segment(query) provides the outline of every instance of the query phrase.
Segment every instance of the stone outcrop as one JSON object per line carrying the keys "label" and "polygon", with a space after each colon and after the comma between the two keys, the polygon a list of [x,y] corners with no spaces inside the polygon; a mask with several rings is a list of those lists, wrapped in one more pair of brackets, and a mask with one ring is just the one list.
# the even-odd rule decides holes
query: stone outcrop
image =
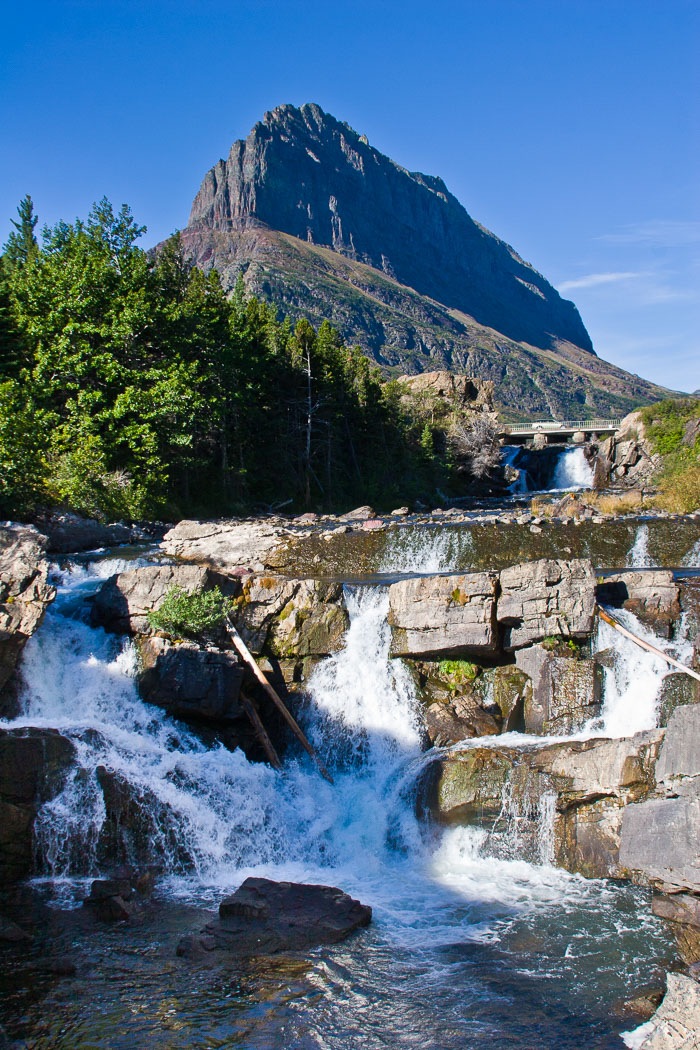
{"label": "stone outcrop", "polygon": [[143,699],[162,708],[174,717],[190,720],[226,722],[240,718],[243,714],[239,701],[239,697],[244,671],[235,654],[219,650],[212,646],[202,647],[194,643],[173,644],[170,640],[160,637],[148,637],[141,640],[139,647],[139,690]]}
{"label": "stone outcrop", "polygon": [[503,569],[500,574],[500,593],[497,610],[498,621],[506,630],[505,647],[512,650],[525,647],[549,637],[584,638],[593,630],[595,603],[595,578],[590,561],[582,560],[545,559],[540,561],[525,563]]}
{"label": "stone outcrop", "polygon": [[371,922],[372,910],[335,887],[278,882],[262,878],[248,878],[234,894],[223,901],[219,908],[219,918],[208,924],[200,935],[190,935],[180,941],[176,953],[181,956],[199,956],[217,949],[235,953],[237,957],[272,954],[283,951],[300,951],[320,945],[337,943]]}
{"label": "stone outcrop", "polygon": [[200,563],[229,572],[239,569],[262,571],[276,564],[275,556],[285,546],[285,535],[281,527],[264,521],[203,521],[183,520],[166,533],[161,546],[165,554]]}
{"label": "stone outcrop", "polygon": [[600,442],[595,465],[595,487],[599,489],[612,485],[616,488],[643,488],[650,484],[662,461],[662,457],[653,451],[651,444],[647,439],[640,411],[634,410],[623,419],[620,428],[616,434]]}
{"label": "stone outcrop", "polygon": [[41,531],[47,538],[47,549],[50,553],[67,554],[126,544],[142,543],[161,539],[166,530],[166,526],[151,522],[140,525],[129,525],[119,522],[109,524],[93,519],[86,518],[70,512],[59,511],[40,516],[36,521]]}
{"label": "stone outcrop", "polygon": [[700,895],[700,705],[678,707],[671,716],[656,767],[655,774],[659,795],[627,808],[623,819],[620,857],[622,865],[659,887],[679,891],[688,889]]}
{"label": "stone outcrop", "polygon": [[218,585],[223,593],[233,598],[240,591],[240,581],[236,578],[230,578],[214,571],[206,566],[194,564],[164,564],[144,567],[119,573],[105,582],[94,597],[92,614],[93,622],[117,633],[141,634],[149,632],[147,613],[158,608],[168,591],[175,587],[189,592],[209,590]]}
{"label": "stone outcrop", "polygon": [[487,572],[433,576],[404,580],[390,586],[390,622],[392,629],[392,656],[423,656],[456,654],[493,655],[502,650],[517,650],[549,638],[585,638],[593,631],[596,581],[590,562],[582,559],[564,560],[544,559],[510,566],[499,573]]}
{"label": "stone outcrop", "polygon": [[555,797],[554,833],[554,858],[561,867],[592,877],[624,877],[629,873],[620,852],[621,824],[630,804],[648,795],[654,785],[654,765],[664,733],[661,729],[619,740],[599,739],[558,743],[526,748],[473,746],[436,762],[435,811],[444,820],[472,823],[485,821],[489,826],[500,819],[516,816],[521,824],[519,834],[536,839],[541,818],[540,801],[547,795]]}
{"label": "stone outcrop", "polygon": [[349,623],[348,615],[343,603],[342,585],[311,579],[297,580],[274,576],[250,576],[243,579],[240,594],[234,609],[233,616],[237,629],[252,652],[259,653],[266,649],[271,655],[282,658],[303,658],[315,655],[327,655],[340,649]]}
{"label": "stone outcrop", "polygon": [[598,587],[598,597],[602,604],[607,604],[630,611],[642,621],[653,628],[657,633],[661,631],[670,637],[673,625],[679,621],[681,613],[680,602],[680,588],[671,571],[665,570],[649,570],[643,571],[627,570],[623,572],[608,575]]}
{"label": "stone outcrop", "polygon": [[631,1034],[638,1037],[634,1044],[640,1050],[697,1050],[700,1046],[700,984],[692,978],[678,973],[668,973],[667,978],[667,990],[662,1002],[651,1019]]}
{"label": "stone outcrop", "polygon": [[33,830],[34,820],[41,805],[58,794],[63,785],[65,774],[75,758],[75,749],[72,743],[53,729],[26,729],[0,730],[0,887],[26,877],[32,873],[33,857]]}
{"label": "stone outcrop", "polygon": [[530,679],[531,687],[524,699],[523,710],[523,725],[526,732],[541,735],[564,735],[579,731],[593,718],[597,717],[601,708],[601,676],[596,662],[592,659],[566,653],[565,647],[560,647],[555,651],[550,651],[540,644],[518,651],[516,655],[516,666]]}
{"label": "stone outcrop", "polygon": [[428,577],[404,580],[392,585],[389,590],[390,602],[389,622],[392,627],[391,653],[395,656],[450,654],[465,651],[476,654],[490,654],[498,650],[498,636],[495,617],[497,575],[491,572]]}
{"label": "stone outcrop", "polygon": [[49,566],[45,557],[46,537],[31,526],[13,525],[0,527],[0,698],[6,684],[12,676],[22,649],[41,622],[46,609],[55,596],[55,589],[48,581]]}

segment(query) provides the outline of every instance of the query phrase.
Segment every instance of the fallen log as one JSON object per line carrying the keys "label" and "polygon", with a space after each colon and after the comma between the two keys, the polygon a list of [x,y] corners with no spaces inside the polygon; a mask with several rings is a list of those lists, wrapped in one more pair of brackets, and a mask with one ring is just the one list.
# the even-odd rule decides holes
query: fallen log
{"label": "fallen log", "polygon": [[241,691],[240,698],[241,704],[246,712],[255,730],[257,736],[264,750],[271,765],[277,770],[281,770],[282,766],[276,751],[267,733],[256,709],[250,699]]}
{"label": "fallen log", "polygon": [[227,616],[226,629],[234,646],[244,661],[250,668],[256,678],[278,709],[304,748],[314,761],[322,775],[329,783],[333,784],[333,779],[300,727],[284,703],[263,673],[238,632],[231,619]]}
{"label": "fallen log", "polygon": [[700,681],[700,674],[693,669],[686,666],[656,647],[636,636],[616,620],[609,612],[599,605],[598,608],[600,618],[624,636],[636,643],[640,647],[650,652],[663,660],[670,665],[687,674],[698,681]]}

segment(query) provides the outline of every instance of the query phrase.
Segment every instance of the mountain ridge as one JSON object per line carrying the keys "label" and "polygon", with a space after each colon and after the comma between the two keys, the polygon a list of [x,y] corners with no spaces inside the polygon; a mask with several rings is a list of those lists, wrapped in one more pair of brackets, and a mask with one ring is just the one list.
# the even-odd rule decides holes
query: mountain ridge
{"label": "mountain ridge", "polygon": [[242,271],[249,290],[280,307],[293,318],[304,315],[314,322],[327,318],[349,342],[356,343],[390,374],[444,368],[496,380],[500,408],[522,414],[617,413],[665,395],[665,389],[599,360],[575,306],[505,242],[473,219],[440,178],[406,170],[371,146],[364,137],[311,103],[298,109],[287,104],[269,112],[204,177],[182,236],[186,252],[205,271],[215,266],[229,292]]}

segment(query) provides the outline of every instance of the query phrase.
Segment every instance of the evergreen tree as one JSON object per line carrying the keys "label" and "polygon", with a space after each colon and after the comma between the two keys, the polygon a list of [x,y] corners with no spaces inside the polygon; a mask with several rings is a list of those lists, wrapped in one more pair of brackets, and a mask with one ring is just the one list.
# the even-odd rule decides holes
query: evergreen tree
{"label": "evergreen tree", "polygon": [[27,195],[20,203],[17,209],[19,221],[11,220],[16,231],[11,232],[4,248],[5,258],[10,267],[26,265],[36,254],[38,250],[38,243],[34,232],[38,221],[37,217],[34,213],[34,208],[31,196]]}

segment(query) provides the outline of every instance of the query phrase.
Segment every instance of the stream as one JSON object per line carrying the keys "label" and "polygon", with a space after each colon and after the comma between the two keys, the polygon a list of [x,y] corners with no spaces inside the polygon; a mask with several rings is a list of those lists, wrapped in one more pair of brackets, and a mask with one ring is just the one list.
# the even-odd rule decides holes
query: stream
{"label": "stream", "polygon": [[[41,876],[17,893],[36,941],[10,957],[0,980],[4,1001],[2,1023],[35,1050],[229,1047],[339,1050],[393,1048],[618,1048],[628,1023],[615,1006],[642,986],[660,983],[674,953],[669,935],[649,911],[647,890],[569,875],[549,864],[552,806],[542,804],[536,857],[497,848],[484,828],[438,826],[419,816],[421,775],[432,759],[423,742],[420,707],[411,677],[400,661],[389,659],[388,594],[384,586],[346,585],[351,624],[342,651],[319,666],[310,680],[303,725],[333,775],[334,786],[323,781],[304,754],[288,756],[282,774],[219,746],[209,748],[183,725],[140,700],[136,687],[134,645],[89,625],[89,599],[105,578],[126,567],[117,557],[67,560],[54,570],[59,595],[23,655],[22,715],[4,726],[56,727],[77,745],[78,763],[60,795],[42,808],[36,827]],[[250,875],[336,885],[374,908],[374,923],[342,944],[291,957],[198,964],[174,957],[178,937],[203,925],[223,897]],[[159,866],[155,898],[133,922],[104,928],[79,907],[92,879],[114,862],[103,842],[104,802],[96,775],[99,766],[123,775],[148,815],[119,859]],[[665,664],[608,632],[603,623],[598,648],[616,648],[616,663],[606,674],[602,719],[582,735],[624,736],[656,725],[656,702]],[[406,551],[387,551],[381,570],[390,579],[402,573],[448,571],[455,561],[455,532],[429,530]],[[686,642],[654,641],[682,658]],[[60,973],[67,956],[76,973]]]}

